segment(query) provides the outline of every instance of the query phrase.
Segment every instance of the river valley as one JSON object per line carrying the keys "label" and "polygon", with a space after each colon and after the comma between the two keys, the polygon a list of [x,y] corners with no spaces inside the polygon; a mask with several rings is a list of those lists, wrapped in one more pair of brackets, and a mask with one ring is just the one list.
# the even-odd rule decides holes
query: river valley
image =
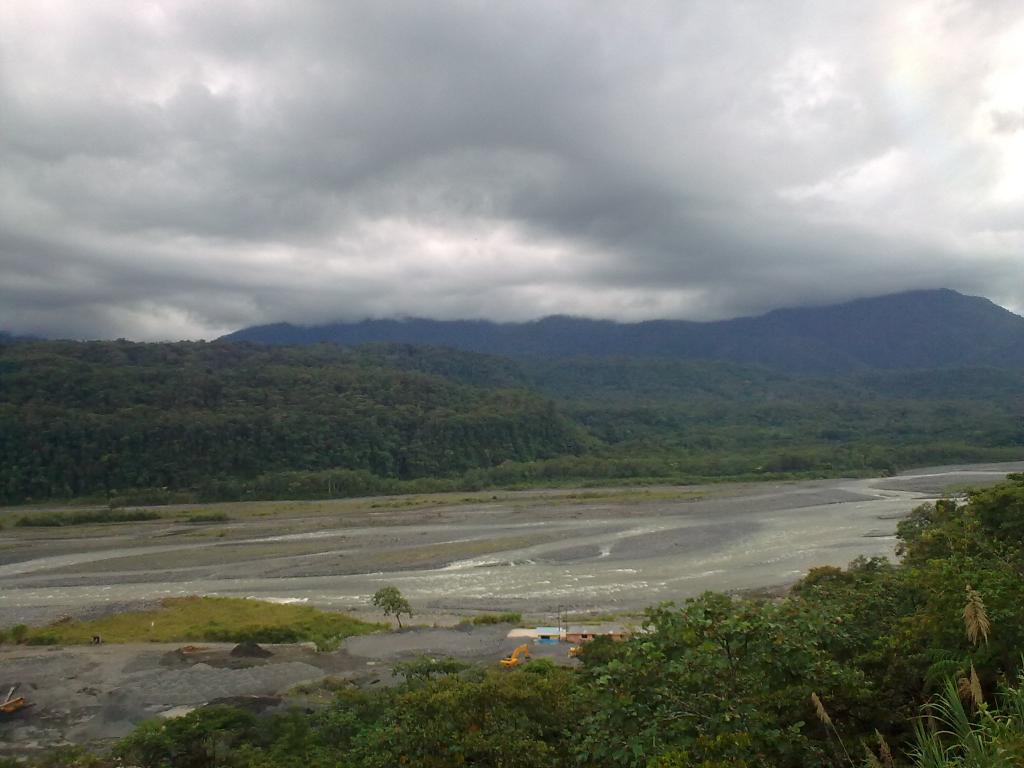
{"label": "river valley", "polygon": [[[51,528],[14,527],[12,523],[25,509],[2,510],[5,527],[0,534],[0,624],[39,623],[64,615],[83,615],[170,596],[196,594],[255,597],[343,610],[366,610],[369,596],[383,584],[395,584],[422,613],[439,615],[482,610],[517,610],[527,613],[636,611],[663,600],[680,600],[707,590],[747,590],[786,585],[816,565],[844,565],[857,556],[894,556],[896,522],[914,507],[954,488],[995,483],[1024,463],[920,469],[890,478],[623,489],[588,489],[452,494],[310,502],[263,502],[160,508],[162,519],[135,523]],[[188,521],[198,513],[225,518],[205,525]]]}

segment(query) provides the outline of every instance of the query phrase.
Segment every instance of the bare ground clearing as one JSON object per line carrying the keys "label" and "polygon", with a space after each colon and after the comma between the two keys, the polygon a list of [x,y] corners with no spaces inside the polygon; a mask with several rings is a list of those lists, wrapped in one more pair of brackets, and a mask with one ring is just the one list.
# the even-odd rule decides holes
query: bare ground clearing
{"label": "bare ground clearing", "polygon": [[[0,722],[0,755],[24,755],[66,744],[102,746],[105,741],[126,735],[142,720],[182,714],[198,706],[221,701],[263,708],[298,706],[327,678],[337,683],[365,686],[392,685],[399,680],[391,673],[395,663],[424,655],[455,656],[471,662],[493,665],[519,642],[507,639],[508,625],[479,627],[411,629],[401,632],[349,638],[337,652],[319,653],[306,645],[266,645],[272,655],[265,658],[232,656],[232,644],[204,643],[187,652],[181,644],[135,644],[36,648],[0,646],[0,685],[22,684],[19,693],[31,701],[33,707]],[[548,656],[558,663],[570,663],[564,646],[537,646],[534,657]]]}

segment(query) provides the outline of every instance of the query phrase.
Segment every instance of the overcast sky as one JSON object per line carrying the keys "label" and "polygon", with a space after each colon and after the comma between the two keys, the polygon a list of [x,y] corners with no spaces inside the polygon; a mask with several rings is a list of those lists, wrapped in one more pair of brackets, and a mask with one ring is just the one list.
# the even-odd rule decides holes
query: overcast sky
{"label": "overcast sky", "polygon": [[916,288],[949,287],[1024,310],[1024,8],[1018,0],[941,1],[603,2],[406,2],[1,0],[0,5],[0,330],[47,335],[149,339],[210,338],[252,323],[404,316],[528,319],[555,313],[633,320],[660,317],[714,319]]}

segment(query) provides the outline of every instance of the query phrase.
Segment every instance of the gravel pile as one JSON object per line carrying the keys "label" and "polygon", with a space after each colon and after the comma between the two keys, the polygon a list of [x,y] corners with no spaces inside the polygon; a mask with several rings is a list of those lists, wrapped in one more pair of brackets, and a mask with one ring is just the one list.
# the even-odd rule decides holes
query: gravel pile
{"label": "gravel pile", "polygon": [[272,695],[301,683],[322,679],[325,674],[321,669],[301,662],[282,663],[241,669],[219,668],[200,663],[186,669],[172,670],[152,670],[135,675],[122,686],[121,690],[130,692],[130,696],[142,707],[207,703],[212,700],[247,695]]}
{"label": "gravel pile", "polygon": [[248,641],[237,644],[230,652],[231,657],[254,658],[267,658],[274,655],[272,652],[262,647],[254,642]]}
{"label": "gravel pile", "polygon": [[506,636],[510,627],[503,625],[473,627],[471,630],[454,628],[418,629],[379,635],[358,636],[349,638],[343,644],[344,650],[352,656],[370,659],[393,659],[421,655],[431,655],[475,658],[501,655],[509,643]]}

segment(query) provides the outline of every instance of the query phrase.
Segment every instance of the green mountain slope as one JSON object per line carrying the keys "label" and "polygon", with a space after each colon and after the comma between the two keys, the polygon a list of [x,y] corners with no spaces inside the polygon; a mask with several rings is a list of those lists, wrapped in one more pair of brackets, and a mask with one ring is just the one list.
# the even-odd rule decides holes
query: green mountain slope
{"label": "green mountain slope", "polygon": [[[159,344],[46,342],[10,346],[0,349],[0,498],[8,502],[113,492],[131,488],[186,488],[234,478],[249,478],[270,472],[340,468],[400,479],[448,475],[507,461],[527,461],[580,452],[582,434],[546,400],[527,391],[494,387],[515,382],[496,362],[492,376],[473,356],[430,353],[414,356],[400,349],[353,352],[332,348],[290,349],[195,343]],[[463,382],[487,380],[487,390]],[[430,371],[446,368],[448,379]]]}
{"label": "green mountain slope", "polygon": [[1020,458],[1024,453],[1024,371],[988,369],[871,372],[818,380],[747,365],[655,359],[568,358],[512,360],[452,349],[380,344],[351,348],[323,345],[289,347],[223,343],[28,342],[0,347],[0,503],[83,497],[119,502],[314,497],[561,483],[690,482],[712,479],[874,473],[923,464]]}

